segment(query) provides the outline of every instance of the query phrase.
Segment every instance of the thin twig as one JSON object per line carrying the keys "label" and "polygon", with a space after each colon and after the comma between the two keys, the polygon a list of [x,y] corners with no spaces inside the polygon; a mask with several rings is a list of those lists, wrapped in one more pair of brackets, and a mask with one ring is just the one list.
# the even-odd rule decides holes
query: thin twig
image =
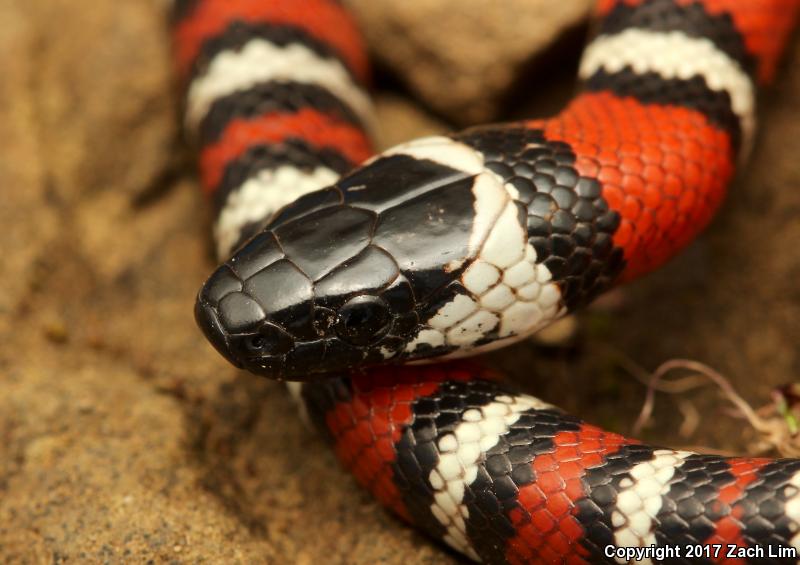
{"label": "thin twig", "polygon": [[[653,384],[658,392],[663,392],[671,394],[679,394],[687,392],[700,387],[707,383],[707,379],[699,375],[691,375],[677,379]],[[620,351],[611,347],[603,348],[614,357],[616,362],[626,371],[633,376],[643,384],[650,386],[652,374],[643,367],[637,363]]]}
{"label": "thin twig", "polygon": [[[756,410],[737,393],[728,378],[706,365],[696,361],[681,359],[674,359],[666,362],[659,366],[647,380],[647,389],[645,401],[633,429],[637,435],[647,423],[651,421],[655,399],[655,392],[665,388],[661,381],[671,372],[677,370],[693,371],[699,378],[711,381],[719,387],[724,395],[733,406],[730,416],[746,420],[759,435],[758,440],[751,447],[751,452],[764,453],[775,450],[786,456],[800,456],[800,442],[787,424],[786,414],[780,414],[773,401],[770,411],[763,408]],[[679,407],[684,415],[684,422],[681,428],[681,433],[695,431],[699,417],[695,408],[688,403],[679,403]],[[706,452],[713,451],[706,448],[701,448]],[[685,382],[686,377],[677,382]],[[687,390],[697,386],[689,386]]]}
{"label": "thin twig", "polygon": [[764,420],[757,415],[753,409],[733,388],[728,379],[713,369],[702,363],[696,361],[684,359],[674,359],[666,362],[659,366],[651,376],[646,395],[645,402],[634,426],[634,433],[639,433],[651,416],[654,405],[655,387],[666,375],[672,371],[680,369],[692,371],[709,379],[717,385],[732,404],[734,404],[756,430],[762,433],[769,433],[770,427]]}

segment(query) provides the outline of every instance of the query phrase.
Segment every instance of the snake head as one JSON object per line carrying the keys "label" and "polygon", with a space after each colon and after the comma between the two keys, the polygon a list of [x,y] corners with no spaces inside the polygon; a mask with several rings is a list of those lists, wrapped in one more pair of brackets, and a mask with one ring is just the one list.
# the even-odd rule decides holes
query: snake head
{"label": "snake head", "polygon": [[303,380],[321,372],[379,363],[400,353],[408,335],[418,323],[412,287],[389,252],[372,243],[378,214],[341,204],[338,189],[332,188],[308,195],[289,207],[212,274],[199,293],[195,310],[197,322],[211,343],[234,365],[270,378]]}
{"label": "snake head", "polygon": [[[212,274],[197,296],[196,319],[211,343],[236,366],[267,377],[300,380],[313,379],[315,374],[396,361],[406,361],[450,352],[458,347],[429,337],[432,331],[425,322],[466,290],[459,283],[474,234],[474,173],[417,157],[402,148],[378,156],[329,187],[306,195],[279,211],[264,228]],[[442,137],[422,141],[422,150],[452,150],[452,142]],[[473,151],[462,148],[463,153],[475,160]]]}

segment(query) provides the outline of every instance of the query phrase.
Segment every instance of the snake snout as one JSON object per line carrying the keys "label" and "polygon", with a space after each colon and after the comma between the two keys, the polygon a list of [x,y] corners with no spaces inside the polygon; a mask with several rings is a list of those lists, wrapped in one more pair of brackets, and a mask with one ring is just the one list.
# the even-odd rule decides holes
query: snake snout
{"label": "snake snout", "polygon": [[[280,298],[290,293],[281,289],[280,284],[285,270],[283,263],[268,266],[245,278],[247,265],[241,268],[242,261],[235,263],[240,270],[234,271],[230,264],[221,265],[206,281],[198,294],[195,310],[196,322],[208,340],[234,366],[271,378],[282,378],[286,355],[294,351],[296,338],[283,324],[297,305],[293,302],[288,305],[289,314],[274,306],[281,306]],[[299,288],[296,283],[291,288]]]}
{"label": "snake snout", "polygon": [[218,352],[224,356],[230,363],[239,368],[243,368],[241,364],[233,353],[225,331],[219,319],[219,317],[214,307],[206,303],[199,297],[195,305],[195,320],[205,336]]}

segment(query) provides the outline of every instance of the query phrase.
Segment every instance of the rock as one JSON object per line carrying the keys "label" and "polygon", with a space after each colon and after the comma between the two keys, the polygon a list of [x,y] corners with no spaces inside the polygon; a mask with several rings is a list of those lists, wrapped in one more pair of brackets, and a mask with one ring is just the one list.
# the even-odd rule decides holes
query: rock
{"label": "rock", "polygon": [[[0,267],[4,284],[0,299],[0,331],[7,324],[15,306],[47,275],[49,261],[57,259],[44,251],[50,246],[62,242],[72,203],[84,195],[106,191],[129,195],[146,189],[170,160],[170,147],[175,135],[173,99],[167,87],[170,79],[167,40],[154,24],[164,15],[152,4],[144,2],[102,4],[77,11],[73,3],[62,0],[37,0],[21,3],[5,0],[0,2],[0,18],[4,24],[0,30],[0,69],[4,78],[0,87],[0,135],[9,142],[3,150],[0,172],[3,193],[0,202],[0,218],[4,252]],[[113,249],[113,241],[108,241],[107,249]]]}
{"label": "rock", "polygon": [[575,340],[579,327],[577,318],[573,315],[569,315],[560,319],[531,336],[532,342],[543,347],[551,347],[555,348],[562,347],[566,347]]}
{"label": "rock", "polygon": [[460,125],[490,120],[505,108],[500,107],[505,95],[527,65],[570,29],[585,21],[593,4],[593,0],[575,0],[556,2],[549,0],[506,0],[501,3],[490,0],[426,0],[383,2],[371,0],[346,0],[358,17],[362,31],[376,57],[393,71],[424,103]]}
{"label": "rock", "polygon": [[376,144],[378,150],[382,150],[417,137],[447,132],[450,128],[407,99],[392,93],[383,91],[378,93],[375,99],[376,110],[379,117],[379,128]]}
{"label": "rock", "polygon": [[0,278],[2,285],[0,296],[0,334],[5,335],[9,331],[14,309],[35,281],[36,259],[44,243],[53,238],[56,232],[57,210],[52,201],[52,190],[47,181],[47,170],[38,156],[43,149],[39,137],[38,109],[32,85],[37,71],[30,56],[34,48],[34,25],[22,12],[19,6],[12,2],[1,2],[0,7],[0,21],[5,22],[0,31],[0,74],[7,79],[0,81],[0,139],[5,140],[0,165],[0,235],[3,252],[0,262]]}
{"label": "rock", "polygon": [[247,528],[225,509],[213,493],[201,489],[202,471],[187,452],[184,411],[174,399],[153,389],[152,385],[118,359],[26,341],[18,367],[4,374],[3,395],[0,399],[4,436],[2,461],[12,462],[0,481],[0,553],[4,562],[33,563],[51,562],[116,563],[153,560],[163,562],[204,559],[213,562],[253,561],[273,558],[278,554],[266,541],[253,538]]}

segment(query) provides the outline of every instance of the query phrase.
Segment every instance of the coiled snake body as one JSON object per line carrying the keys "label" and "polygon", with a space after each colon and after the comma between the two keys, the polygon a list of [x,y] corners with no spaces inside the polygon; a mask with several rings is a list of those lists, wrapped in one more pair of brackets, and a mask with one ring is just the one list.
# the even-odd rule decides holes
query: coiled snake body
{"label": "coiled snake body", "polygon": [[596,33],[579,66],[582,89],[558,117],[475,128],[457,134],[424,138],[371,157],[372,108],[363,88],[369,72],[357,28],[336,0],[175,0],[173,29],[177,67],[186,89],[186,126],[198,141],[202,183],[217,211],[214,229],[220,258],[226,259],[199,292],[195,316],[208,339],[231,363],[266,377],[305,381],[291,386],[312,419],[329,435],[342,462],[388,509],[473,559],[495,563],[652,561],[655,554],[616,554],[608,548],[682,548],[683,554],[665,554],[669,562],[725,561],[730,548],[765,548],[750,561],[769,563],[782,548],[800,548],[800,461],[718,457],[652,447],[594,427],[535,398],[510,390],[487,371],[457,360],[430,364],[403,363],[464,356],[521,339],[586,303],[612,285],[654,269],[685,246],[711,220],[739,160],[746,155],[754,134],[756,85],[770,81],[798,9],[797,0],[599,0]]}

